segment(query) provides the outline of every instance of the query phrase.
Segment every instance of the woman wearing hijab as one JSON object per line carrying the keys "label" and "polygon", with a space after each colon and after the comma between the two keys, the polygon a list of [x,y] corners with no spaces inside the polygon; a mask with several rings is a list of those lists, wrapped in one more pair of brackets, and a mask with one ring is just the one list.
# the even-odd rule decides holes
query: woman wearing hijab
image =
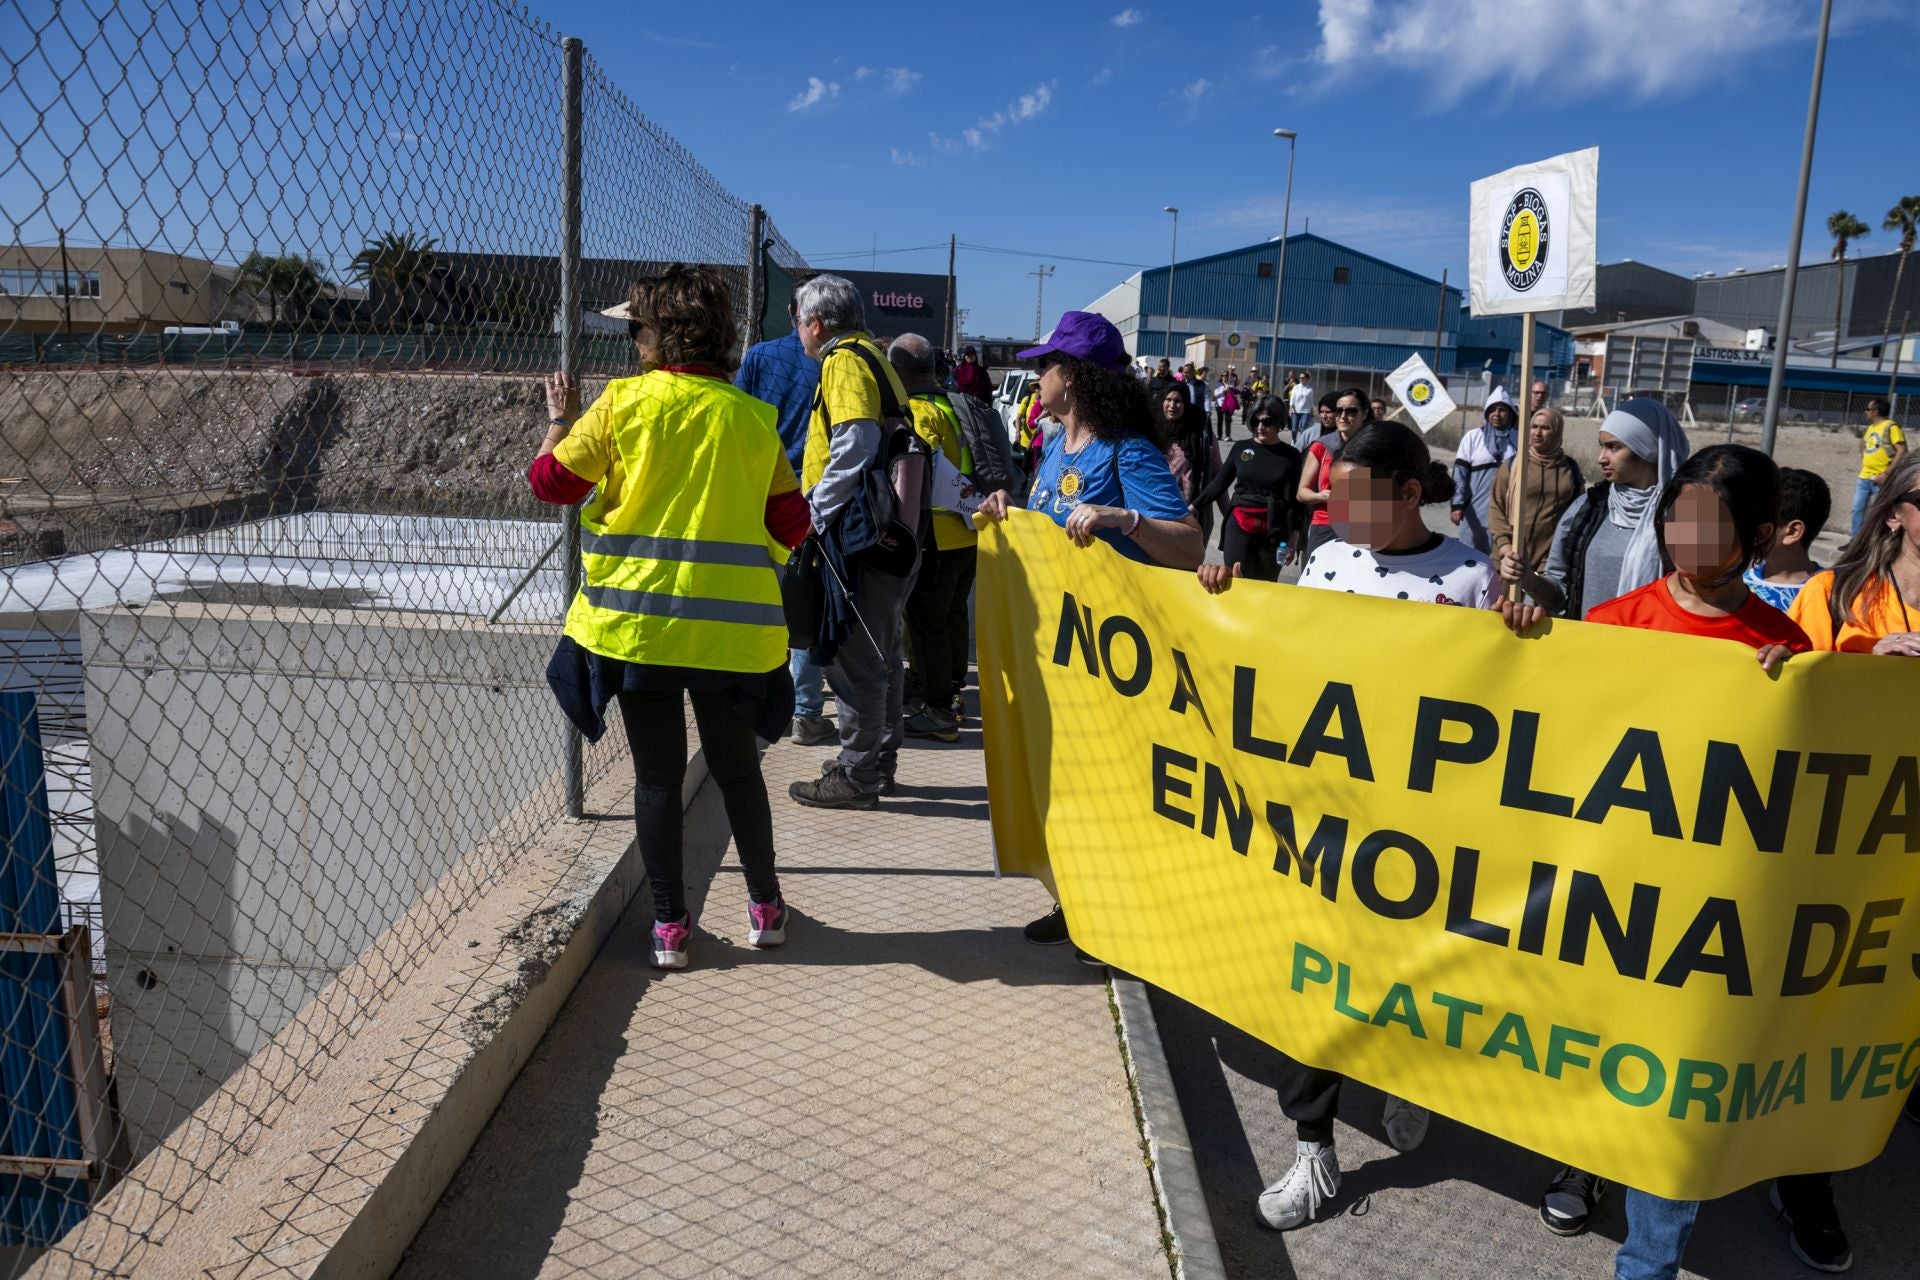
{"label": "woman wearing hijab", "polygon": [[1513,461],[1503,462],[1497,470],[1491,496],[1488,524],[1495,562],[1509,550],[1516,550],[1523,562],[1534,566],[1545,562],[1559,521],[1584,488],[1581,469],[1562,449],[1565,420],[1560,410],[1548,406],[1534,412],[1527,434],[1528,463],[1526,471],[1523,515],[1526,524],[1516,549],[1511,510]]}
{"label": "woman wearing hijab", "polygon": [[1162,438],[1168,442],[1167,459],[1175,480],[1200,523],[1204,542],[1211,534],[1213,515],[1210,504],[1199,504],[1198,497],[1219,470],[1220,458],[1206,410],[1195,405],[1182,387],[1175,385],[1155,400],[1154,407],[1160,419]]}
{"label": "woman wearing hijab", "polygon": [[1455,491],[1450,513],[1461,539],[1483,552],[1490,552],[1488,524],[1490,499],[1497,469],[1515,455],[1520,445],[1515,407],[1504,388],[1495,388],[1485,407],[1483,424],[1465,433],[1460,443],[1453,469]]}
{"label": "woman wearing hijab", "polygon": [[1663,574],[1656,527],[1656,496],[1691,451],[1690,441],[1672,413],[1658,400],[1639,398],[1622,402],[1600,425],[1598,460],[1603,479],[1571,503],[1556,526],[1545,566],[1535,569],[1511,548],[1497,561],[1503,581],[1518,584],[1531,599],[1532,605],[1503,604],[1509,623],[1522,630],[1540,619],[1542,611],[1583,621],[1595,606],[1643,587]]}

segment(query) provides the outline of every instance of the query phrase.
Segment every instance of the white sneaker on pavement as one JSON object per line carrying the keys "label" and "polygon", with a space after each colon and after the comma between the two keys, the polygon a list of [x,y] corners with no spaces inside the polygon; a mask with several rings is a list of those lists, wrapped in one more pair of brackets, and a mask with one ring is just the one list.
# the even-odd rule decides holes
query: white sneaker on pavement
{"label": "white sneaker on pavement", "polygon": [[1341,1180],[1334,1144],[1298,1141],[1296,1160],[1285,1175],[1262,1193],[1257,1202],[1257,1216],[1265,1226],[1282,1231],[1293,1229],[1314,1219],[1322,1206],[1337,1194]]}
{"label": "white sneaker on pavement", "polygon": [[1428,1109],[1417,1106],[1397,1097],[1388,1095],[1383,1106],[1382,1122],[1389,1144],[1402,1153],[1414,1151],[1424,1142],[1430,1126],[1431,1114]]}

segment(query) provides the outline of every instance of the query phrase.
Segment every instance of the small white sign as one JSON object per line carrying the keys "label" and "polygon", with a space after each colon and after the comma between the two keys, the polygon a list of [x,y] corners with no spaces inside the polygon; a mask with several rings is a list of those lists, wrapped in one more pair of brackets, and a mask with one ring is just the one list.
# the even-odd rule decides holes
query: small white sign
{"label": "small white sign", "polygon": [[1246,335],[1238,330],[1225,333],[1223,340],[1223,351],[1229,354],[1243,354],[1250,350],[1251,345]]}
{"label": "small white sign", "polygon": [[1455,411],[1456,406],[1438,379],[1419,355],[1413,354],[1386,378],[1388,386],[1407,408],[1415,423],[1425,433]]}
{"label": "small white sign", "polygon": [[987,495],[977,490],[958,468],[942,454],[936,452],[933,456],[931,495],[930,501],[933,508],[957,513],[966,516],[978,510]]}
{"label": "small white sign", "polygon": [[1498,315],[1592,307],[1595,296],[1598,148],[1589,148],[1505,171],[1471,184],[1471,244],[1469,262],[1472,315]]}

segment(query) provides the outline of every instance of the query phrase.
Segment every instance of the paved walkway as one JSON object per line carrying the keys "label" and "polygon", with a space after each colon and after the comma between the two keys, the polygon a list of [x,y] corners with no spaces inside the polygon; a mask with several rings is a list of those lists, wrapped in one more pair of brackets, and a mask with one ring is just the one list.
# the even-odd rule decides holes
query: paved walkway
{"label": "paved walkway", "polygon": [[689,887],[696,919],[691,969],[663,977],[646,966],[650,906],[638,898],[495,1116],[400,1269],[401,1278],[797,1275],[1166,1277],[1169,1271],[1103,975],[1062,948],[1032,948],[1018,932],[1049,900],[1036,882],[994,878],[977,726],[955,748],[913,748],[902,757],[902,793],[873,814],[805,810],[785,798],[788,782],[816,774],[828,751],[779,743],[766,754],[784,889],[795,917],[785,949],[757,954],[745,946],[745,888],[713,787],[705,788],[688,815]]}

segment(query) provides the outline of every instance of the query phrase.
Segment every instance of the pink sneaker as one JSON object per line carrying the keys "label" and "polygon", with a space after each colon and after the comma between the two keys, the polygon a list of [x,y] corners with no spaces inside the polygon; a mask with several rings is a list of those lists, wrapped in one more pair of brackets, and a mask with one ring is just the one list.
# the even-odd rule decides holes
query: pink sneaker
{"label": "pink sneaker", "polygon": [[690,930],[690,914],[683,914],[679,921],[655,922],[651,931],[651,962],[653,967],[664,970],[684,970],[688,963],[687,953]]}
{"label": "pink sneaker", "polygon": [[748,908],[749,920],[749,944],[757,948],[768,948],[780,946],[784,943],[788,913],[783,898],[777,898],[772,904],[750,903]]}

